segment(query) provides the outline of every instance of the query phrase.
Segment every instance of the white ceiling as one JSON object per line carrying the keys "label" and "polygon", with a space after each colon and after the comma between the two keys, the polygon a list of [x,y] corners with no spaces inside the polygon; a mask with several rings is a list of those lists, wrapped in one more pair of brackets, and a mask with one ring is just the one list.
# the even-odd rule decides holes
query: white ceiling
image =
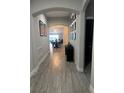
{"label": "white ceiling", "polygon": [[69,12],[63,11],[50,11],[44,14],[48,17],[67,17],[71,14]]}

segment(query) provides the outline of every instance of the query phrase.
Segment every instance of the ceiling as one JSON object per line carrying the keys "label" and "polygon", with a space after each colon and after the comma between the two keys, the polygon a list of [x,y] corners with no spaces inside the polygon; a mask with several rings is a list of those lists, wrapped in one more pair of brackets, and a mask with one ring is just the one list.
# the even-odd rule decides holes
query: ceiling
{"label": "ceiling", "polygon": [[50,12],[46,12],[45,15],[48,17],[69,17],[70,13],[66,11],[48,11]]}

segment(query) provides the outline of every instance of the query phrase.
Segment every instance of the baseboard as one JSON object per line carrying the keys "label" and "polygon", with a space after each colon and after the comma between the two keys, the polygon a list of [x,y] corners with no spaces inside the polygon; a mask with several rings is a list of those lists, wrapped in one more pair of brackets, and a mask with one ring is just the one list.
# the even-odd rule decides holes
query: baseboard
{"label": "baseboard", "polygon": [[84,72],[83,68],[80,68],[78,65],[76,66],[78,71],[80,72]]}
{"label": "baseboard", "polygon": [[39,62],[37,66],[31,71],[30,76],[31,77],[35,75],[38,71],[39,67],[42,62],[44,62],[45,58],[46,59],[50,52],[48,51]]}
{"label": "baseboard", "polygon": [[94,89],[90,83],[89,89],[91,93],[94,93]]}

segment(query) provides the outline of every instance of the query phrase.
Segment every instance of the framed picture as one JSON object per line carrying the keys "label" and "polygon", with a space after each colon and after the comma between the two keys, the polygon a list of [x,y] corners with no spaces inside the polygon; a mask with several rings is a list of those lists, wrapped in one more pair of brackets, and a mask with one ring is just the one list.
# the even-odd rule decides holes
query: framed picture
{"label": "framed picture", "polygon": [[44,34],[45,27],[45,23],[44,25],[43,23],[40,19],[39,22],[39,28],[40,36],[44,36],[45,32]]}
{"label": "framed picture", "polygon": [[73,26],[73,29],[76,30],[76,21]]}
{"label": "framed picture", "polygon": [[76,18],[76,14],[73,15],[73,20],[77,19]]}
{"label": "framed picture", "polygon": [[75,30],[76,30],[76,22],[75,22],[70,26],[70,30],[71,32]]}
{"label": "framed picture", "polygon": [[47,36],[48,32],[48,29],[45,23],[44,25],[44,36],[48,37]]}
{"label": "framed picture", "polygon": [[73,22],[76,18],[76,14],[74,13],[72,13],[71,16],[70,20],[71,18],[71,22]]}
{"label": "framed picture", "polygon": [[72,32],[71,35],[71,40],[76,40],[76,32]]}
{"label": "framed picture", "polygon": [[76,32],[74,32],[74,36],[73,40],[76,40]]}

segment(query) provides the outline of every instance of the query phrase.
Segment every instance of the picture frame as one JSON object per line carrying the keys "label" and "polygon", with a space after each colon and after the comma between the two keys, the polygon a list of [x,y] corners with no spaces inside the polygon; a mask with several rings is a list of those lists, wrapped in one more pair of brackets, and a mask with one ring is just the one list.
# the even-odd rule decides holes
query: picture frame
{"label": "picture frame", "polygon": [[74,36],[73,40],[76,40],[76,32],[74,32]]}
{"label": "picture frame", "polygon": [[70,26],[70,30],[71,32],[75,30],[76,30],[76,22],[75,22]]}
{"label": "picture frame", "polygon": [[75,21],[73,27],[75,31],[76,29],[76,23]]}
{"label": "picture frame", "polygon": [[40,36],[44,36],[44,25],[42,21],[40,19],[39,22],[39,28]]}
{"label": "picture frame", "polygon": [[40,19],[39,21],[39,28],[40,36],[45,36],[46,32],[45,31],[45,25]]}
{"label": "picture frame", "polygon": [[71,20],[71,24],[76,18],[76,13],[72,13],[70,18]]}
{"label": "picture frame", "polygon": [[47,38],[48,33],[48,29],[46,24],[44,24],[44,36],[46,36]]}
{"label": "picture frame", "polygon": [[43,38],[43,36],[47,37],[48,31],[46,23],[45,25],[40,19],[39,22],[39,28],[40,36],[42,36]]}

